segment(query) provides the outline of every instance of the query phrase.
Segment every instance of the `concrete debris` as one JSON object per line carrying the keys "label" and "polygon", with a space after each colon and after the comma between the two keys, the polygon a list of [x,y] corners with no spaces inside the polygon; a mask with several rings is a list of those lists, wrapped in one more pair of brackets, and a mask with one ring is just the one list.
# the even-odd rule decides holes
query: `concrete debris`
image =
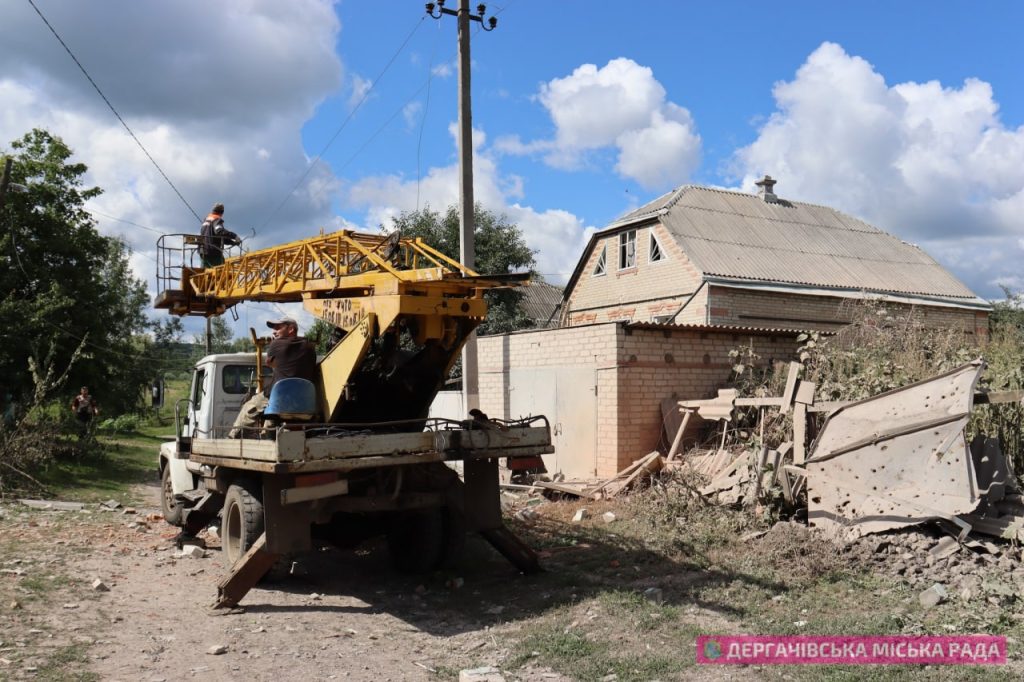
{"label": "concrete debris", "polygon": [[617,517],[615,513],[610,511],[608,511],[602,514],[602,520],[606,523],[611,523],[617,520]]}
{"label": "concrete debris", "polygon": [[120,508],[122,506],[121,503],[113,499],[104,502],[99,505],[106,509],[112,510]]}
{"label": "concrete debris", "polygon": [[105,584],[102,580],[98,578],[92,582],[91,587],[93,591],[100,592],[110,592],[110,587]]}
{"label": "concrete debris", "polygon": [[19,503],[32,509],[62,511],[79,511],[85,508],[85,504],[81,503],[52,500],[18,499]]}
{"label": "concrete debris", "polygon": [[582,508],[577,510],[572,518],[573,523],[578,523],[590,517],[587,508]]}
{"label": "concrete debris", "polygon": [[228,646],[223,644],[217,644],[219,645],[214,645],[207,649],[206,653],[209,655],[221,655],[227,653],[228,649]]}
{"label": "concrete debris", "polygon": [[660,605],[664,603],[664,598],[663,589],[656,587],[651,587],[644,590],[643,593],[644,598],[653,603]]}
{"label": "concrete debris", "polygon": [[534,523],[540,515],[535,510],[528,508],[524,508],[515,513],[515,518],[525,523]]}
{"label": "concrete debris", "polygon": [[499,669],[489,666],[485,666],[471,669],[464,669],[459,672],[459,682],[504,682],[505,680]]}
{"label": "concrete debris", "polygon": [[946,589],[942,584],[937,583],[919,594],[919,601],[922,607],[926,609],[932,608],[944,602],[948,599],[948,593]]}
{"label": "concrete debris", "polygon": [[175,558],[184,558],[201,559],[206,557],[206,552],[204,548],[198,545],[191,544],[183,546],[180,552],[175,554]]}

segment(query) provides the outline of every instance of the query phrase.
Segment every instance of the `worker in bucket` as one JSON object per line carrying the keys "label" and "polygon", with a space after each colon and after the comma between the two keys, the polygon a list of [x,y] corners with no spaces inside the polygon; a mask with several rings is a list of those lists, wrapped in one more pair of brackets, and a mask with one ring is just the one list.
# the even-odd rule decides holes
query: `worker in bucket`
{"label": "worker in bucket", "polygon": [[223,218],[224,210],[223,203],[217,203],[212,208],[210,213],[203,222],[200,229],[199,251],[204,268],[218,266],[224,263],[224,246],[238,246],[241,242],[237,234],[226,229]]}

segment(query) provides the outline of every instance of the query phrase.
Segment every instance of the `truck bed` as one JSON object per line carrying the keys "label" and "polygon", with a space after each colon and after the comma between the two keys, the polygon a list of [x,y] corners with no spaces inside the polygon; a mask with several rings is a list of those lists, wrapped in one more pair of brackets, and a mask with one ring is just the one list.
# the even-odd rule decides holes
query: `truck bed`
{"label": "truck bed", "polygon": [[319,436],[315,432],[280,430],[273,440],[210,438],[195,438],[179,447],[180,455],[198,463],[272,473],[342,471],[430,462],[533,456],[552,453],[550,430],[545,421],[543,425],[501,427],[486,423],[479,428],[457,428],[409,433],[353,433],[337,436]]}

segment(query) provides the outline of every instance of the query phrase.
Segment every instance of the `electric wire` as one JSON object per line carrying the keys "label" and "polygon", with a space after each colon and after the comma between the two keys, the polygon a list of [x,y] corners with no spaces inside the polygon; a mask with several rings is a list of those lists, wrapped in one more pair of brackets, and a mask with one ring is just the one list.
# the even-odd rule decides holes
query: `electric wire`
{"label": "electric wire", "polygon": [[420,205],[421,173],[421,152],[423,136],[427,117],[430,105],[431,84],[433,76],[433,64],[437,49],[438,37],[440,36],[441,26],[438,22],[434,41],[428,66],[428,78],[424,109],[421,119],[416,151],[417,167],[416,210],[418,213]]}
{"label": "electric wire", "polygon": [[128,133],[179,198],[189,210],[198,222],[202,220],[135,134],[72,51],[39,9],[33,0],[27,0],[48,28],[82,72]]}
{"label": "electric wire", "polygon": [[165,236],[169,234],[167,232],[140,224],[123,218],[118,218],[94,209],[86,209],[89,213],[119,222],[124,223],[158,234]]}
{"label": "electric wire", "polygon": [[268,216],[261,226],[261,231],[272,220],[294,194],[297,189],[304,183],[316,165],[330,148],[339,135],[353,118],[355,114],[367,100],[371,93],[391,67],[397,58],[403,51],[423,23],[425,17],[421,17],[389,60],[356,104],[350,111],[341,124],[316,156],[308,165],[305,171],[288,193]]}

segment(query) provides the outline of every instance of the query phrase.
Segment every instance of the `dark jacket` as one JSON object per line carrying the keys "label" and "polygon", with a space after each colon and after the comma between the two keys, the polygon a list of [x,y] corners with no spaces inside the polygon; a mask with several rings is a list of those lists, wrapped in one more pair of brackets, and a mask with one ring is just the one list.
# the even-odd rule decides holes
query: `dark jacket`
{"label": "dark jacket", "polygon": [[205,259],[214,256],[223,257],[223,250],[226,245],[236,245],[240,243],[237,234],[225,228],[222,216],[212,213],[205,218],[200,231],[201,240],[199,246],[200,253]]}

